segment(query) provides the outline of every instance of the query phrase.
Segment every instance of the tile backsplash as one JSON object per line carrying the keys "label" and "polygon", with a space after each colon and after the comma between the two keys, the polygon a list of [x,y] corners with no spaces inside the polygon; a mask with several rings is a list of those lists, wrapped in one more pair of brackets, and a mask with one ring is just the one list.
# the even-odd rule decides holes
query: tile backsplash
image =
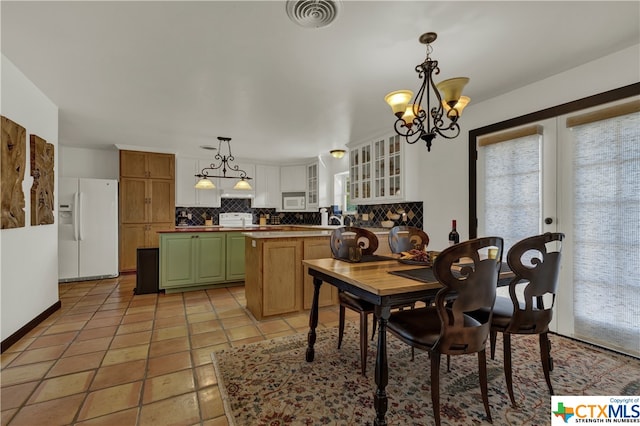
{"label": "tile backsplash", "polygon": [[[205,219],[211,219],[214,225],[218,224],[220,213],[234,212],[253,213],[253,224],[258,224],[261,215],[268,217],[267,224],[298,225],[321,225],[320,212],[277,212],[272,208],[251,208],[252,199],[226,199],[222,198],[220,208],[196,207],[176,207],[175,212],[176,225],[205,226]],[[401,216],[395,221],[395,225],[404,225],[422,228],[424,211],[422,202],[397,203],[368,205],[361,205],[357,207],[357,214],[349,215],[354,226],[371,227],[380,227],[382,221],[389,220],[388,214],[397,214]]]}

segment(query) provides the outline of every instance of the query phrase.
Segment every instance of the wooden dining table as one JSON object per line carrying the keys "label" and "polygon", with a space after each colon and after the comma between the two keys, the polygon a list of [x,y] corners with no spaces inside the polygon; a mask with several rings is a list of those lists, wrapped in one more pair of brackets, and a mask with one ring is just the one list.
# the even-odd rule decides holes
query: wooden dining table
{"label": "wooden dining table", "polygon": [[[314,346],[316,339],[320,287],[325,282],[374,304],[378,327],[377,351],[375,365],[375,378],[376,388],[374,396],[374,405],[376,413],[374,424],[379,426],[386,425],[386,415],[388,404],[386,389],[388,383],[387,340],[386,328],[392,306],[433,298],[442,285],[435,279],[419,280],[403,277],[390,272],[398,272],[414,270],[421,266],[400,263],[396,260],[388,260],[354,263],[332,258],[301,261],[308,269],[308,273],[313,276],[314,292],[309,321],[308,344],[305,361],[312,362],[315,355]],[[508,277],[512,272],[501,273],[501,278]],[[429,269],[426,276],[434,277]]]}

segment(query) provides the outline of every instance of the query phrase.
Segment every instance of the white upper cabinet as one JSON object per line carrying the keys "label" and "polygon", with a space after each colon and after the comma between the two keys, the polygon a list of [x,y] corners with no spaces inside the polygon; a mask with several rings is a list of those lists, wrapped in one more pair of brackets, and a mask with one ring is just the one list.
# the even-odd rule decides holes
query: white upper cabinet
{"label": "white upper cabinet", "polygon": [[[175,205],[181,207],[193,207],[197,206],[204,207],[220,207],[220,193],[219,189],[207,190],[194,189],[194,185],[199,179],[194,175],[199,173],[204,168],[210,165],[210,161],[187,157],[176,157],[176,198]],[[213,183],[218,186],[217,179],[212,179]]]}
{"label": "white upper cabinet", "polygon": [[306,169],[307,189],[306,187],[307,199],[307,210],[313,211],[317,211],[319,207],[328,207],[331,203],[329,201],[329,172],[325,164],[320,161],[316,161],[307,165]]}
{"label": "white upper cabinet", "polygon": [[415,161],[405,162],[403,142],[397,134],[392,136],[377,138],[370,142],[355,146],[350,151],[349,169],[350,185],[350,192],[352,200],[356,204],[404,201],[412,201],[413,191],[407,191],[405,184],[408,173],[405,165],[415,164]]}
{"label": "white upper cabinet", "polygon": [[280,174],[280,166],[260,165],[255,165],[255,197],[252,206],[258,208],[281,208]]}
{"label": "white upper cabinet", "polygon": [[280,188],[281,192],[305,192],[307,184],[306,174],[307,172],[305,165],[298,165],[294,166],[280,166]]}

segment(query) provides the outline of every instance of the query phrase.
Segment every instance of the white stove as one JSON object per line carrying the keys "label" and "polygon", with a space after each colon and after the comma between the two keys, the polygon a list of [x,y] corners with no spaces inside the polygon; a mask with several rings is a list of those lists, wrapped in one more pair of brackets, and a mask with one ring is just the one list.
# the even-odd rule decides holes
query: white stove
{"label": "white stove", "polygon": [[252,213],[219,213],[219,225],[223,227],[244,227],[251,226],[253,217]]}

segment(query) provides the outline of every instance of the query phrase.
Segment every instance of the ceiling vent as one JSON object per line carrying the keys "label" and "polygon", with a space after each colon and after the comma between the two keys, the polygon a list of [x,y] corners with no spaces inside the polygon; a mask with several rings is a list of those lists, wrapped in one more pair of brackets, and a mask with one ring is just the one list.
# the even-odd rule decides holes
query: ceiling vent
{"label": "ceiling vent", "polygon": [[289,17],[294,23],[306,28],[319,28],[328,26],[335,20],[341,8],[341,4],[339,0],[286,0],[286,10]]}

